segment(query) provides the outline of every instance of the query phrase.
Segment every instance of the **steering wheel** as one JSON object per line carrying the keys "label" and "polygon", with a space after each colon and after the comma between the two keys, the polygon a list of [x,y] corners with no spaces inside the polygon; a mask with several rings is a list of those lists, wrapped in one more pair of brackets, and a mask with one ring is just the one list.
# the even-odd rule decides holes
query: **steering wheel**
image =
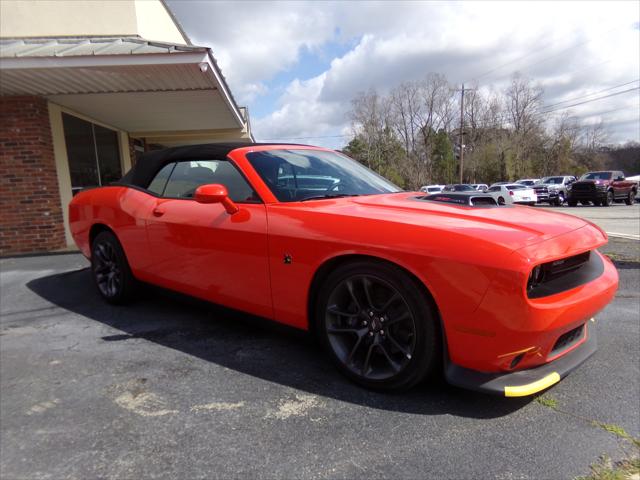
{"label": "steering wheel", "polygon": [[338,186],[340,186],[341,182],[341,180],[338,180],[338,181],[334,183],[324,190],[326,191],[322,192],[325,194],[331,193],[329,192],[335,191]]}

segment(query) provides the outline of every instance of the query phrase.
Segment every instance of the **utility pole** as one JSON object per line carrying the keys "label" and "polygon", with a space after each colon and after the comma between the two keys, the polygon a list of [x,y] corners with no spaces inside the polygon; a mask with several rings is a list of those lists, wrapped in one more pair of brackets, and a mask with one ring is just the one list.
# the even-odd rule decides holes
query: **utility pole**
{"label": "utility pole", "polygon": [[460,160],[460,183],[463,183],[464,154],[463,134],[464,120],[464,98],[465,88],[463,82],[461,90],[461,99],[460,122],[459,142]]}

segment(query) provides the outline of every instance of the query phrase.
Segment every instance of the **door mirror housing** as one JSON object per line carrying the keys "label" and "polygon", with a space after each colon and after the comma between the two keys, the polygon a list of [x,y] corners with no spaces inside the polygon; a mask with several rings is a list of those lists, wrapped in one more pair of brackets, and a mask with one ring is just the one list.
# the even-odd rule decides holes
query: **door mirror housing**
{"label": "door mirror housing", "polygon": [[625,179],[625,177],[623,176],[619,176],[614,180],[619,181],[624,181]]}
{"label": "door mirror housing", "polygon": [[229,198],[227,189],[224,185],[218,184],[206,184],[198,187],[195,192],[194,198],[198,203],[207,204],[221,203],[225,209],[229,214],[233,214],[239,211],[238,206]]}

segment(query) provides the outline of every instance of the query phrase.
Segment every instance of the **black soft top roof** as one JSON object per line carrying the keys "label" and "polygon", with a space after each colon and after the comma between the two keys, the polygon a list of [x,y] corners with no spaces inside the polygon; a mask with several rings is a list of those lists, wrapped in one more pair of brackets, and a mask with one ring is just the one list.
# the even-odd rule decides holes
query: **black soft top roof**
{"label": "black soft top roof", "polygon": [[302,146],[298,144],[274,143],[257,143],[235,142],[233,143],[221,143],[181,146],[148,152],[141,155],[131,170],[124,175],[118,183],[146,188],[161,169],[166,165],[173,162],[186,160],[225,159],[230,152],[236,149],[246,147],[270,145],[279,145]]}

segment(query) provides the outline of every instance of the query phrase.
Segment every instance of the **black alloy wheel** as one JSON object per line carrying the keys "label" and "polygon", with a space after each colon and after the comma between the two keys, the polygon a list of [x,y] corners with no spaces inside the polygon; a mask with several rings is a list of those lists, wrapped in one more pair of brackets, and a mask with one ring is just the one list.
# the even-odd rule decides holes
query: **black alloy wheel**
{"label": "black alloy wheel", "polygon": [[606,194],[606,195],[603,201],[602,202],[602,206],[608,207],[612,205],[614,202],[614,196],[612,191],[610,189]]}
{"label": "black alloy wheel", "polygon": [[387,390],[408,388],[421,380],[433,370],[440,353],[435,316],[427,298],[412,278],[395,266],[376,262],[359,262],[341,267],[327,278],[316,312],[321,339],[333,360],[348,377],[369,388]]}
{"label": "black alloy wheel", "polygon": [[119,242],[113,233],[107,231],[103,231],[96,236],[92,243],[92,251],[91,260],[93,276],[100,295],[109,303],[119,304],[124,303],[131,298],[135,285],[135,280],[131,273],[125,254]]}
{"label": "black alloy wheel", "polygon": [[635,202],[635,198],[636,194],[633,190],[631,191],[630,191],[627,197],[626,199],[625,197],[625,204],[628,205],[633,205]]}

